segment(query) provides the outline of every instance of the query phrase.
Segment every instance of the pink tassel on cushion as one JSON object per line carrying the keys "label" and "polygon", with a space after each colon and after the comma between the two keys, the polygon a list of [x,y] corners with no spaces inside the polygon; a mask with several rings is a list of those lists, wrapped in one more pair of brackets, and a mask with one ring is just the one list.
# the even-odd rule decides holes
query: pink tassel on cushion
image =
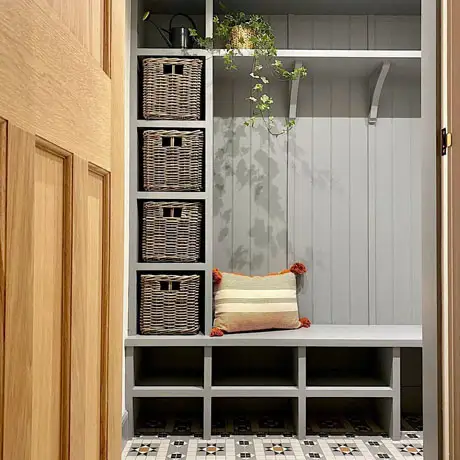
{"label": "pink tassel on cushion", "polygon": [[216,284],[220,284],[222,280],[222,273],[217,269],[213,269],[212,275],[213,277],[213,283]]}
{"label": "pink tassel on cushion", "polygon": [[224,332],[220,329],[215,327],[213,328],[212,329],[210,335],[212,337],[220,337],[224,335]]}
{"label": "pink tassel on cushion", "polygon": [[306,267],[303,263],[297,262],[290,267],[290,272],[291,272],[297,275],[301,275],[306,273],[307,272],[307,268]]}
{"label": "pink tassel on cushion", "polygon": [[311,322],[308,318],[304,317],[302,318],[299,319],[299,320],[301,324],[301,327],[308,328],[311,326]]}

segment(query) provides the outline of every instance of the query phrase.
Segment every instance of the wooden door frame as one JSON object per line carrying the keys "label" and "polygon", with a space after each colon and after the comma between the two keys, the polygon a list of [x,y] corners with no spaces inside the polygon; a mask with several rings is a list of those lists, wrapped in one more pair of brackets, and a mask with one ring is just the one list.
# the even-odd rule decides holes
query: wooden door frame
{"label": "wooden door frame", "polygon": [[110,268],[108,349],[107,373],[108,378],[107,391],[107,411],[108,419],[107,433],[108,439],[107,460],[119,460],[121,455],[122,429],[122,380],[123,342],[124,338],[123,329],[123,297],[124,275],[124,202],[125,198],[124,181],[125,154],[124,143],[125,119],[124,105],[125,101],[125,58],[126,6],[123,0],[105,0],[111,9],[110,22],[111,34],[110,65],[112,116],[111,136],[112,154],[110,189],[111,193],[110,202],[111,223],[110,228]]}
{"label": "wooden door frame", "polygon": [[440,175],[437,134],[440,126],[439,95],[440,5],[442,0],[421,0],[421,48],[422,52],[421,69],[421,135],[423,139],[421,150],[422,164],[421,178],[422,188],[422,219],[421,223],[422,241],[422,319],[423,341],[423,405],[424,439],[424,455],[427,460],[441,460],[442,441],[441,418],[441,391],[440,341],[441,337],[440,302],[441,283],[440,270]]}
{"label": "wooden door frame", "polygon": [[[459,235],[460,223],[460,160],[457,146],[454,142],[447,154],[443,159],[443,205],[442,209],[443,221],[443,335],[442,343],[443,355],[443,423],[445,439],[444,448],[444,458],[455,459],[460,457],[460,311],[459,307],[460,297],[460,239]],[[444,0],[442,4],[443,8],[442,79],[442,95],[441,99],[442,113],[442,125],[452,132],[460,136],[460,86],[457,82],[460,74],[460,50],[453,45],[459,46],[460,34],[456,20],[460,20],[460,6],[457,0]]]}

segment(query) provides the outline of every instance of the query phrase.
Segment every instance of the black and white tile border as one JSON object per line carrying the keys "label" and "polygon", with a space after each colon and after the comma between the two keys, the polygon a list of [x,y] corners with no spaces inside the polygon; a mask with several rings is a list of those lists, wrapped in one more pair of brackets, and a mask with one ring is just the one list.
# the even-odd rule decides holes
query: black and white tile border
{"label": "black and white tile border", "polygon": [[122,456],[122,460],[140,459],[144,458],[159,460],[271,460],[310,460],[314,459],[327,460],[350,459],[354,458],[358,460],[394,460],[423,459],[423,436],[421,432],[405,432],[401,441],[393,441],[389,438],[357,436],[352,438],[344,436],[309,436],[302,441],[295,438],[272,436],[263,437],[247,436],[214,437],[209,440],[185,436],[169,436],[165,438],[154,436],[137,437],[127,443]]}

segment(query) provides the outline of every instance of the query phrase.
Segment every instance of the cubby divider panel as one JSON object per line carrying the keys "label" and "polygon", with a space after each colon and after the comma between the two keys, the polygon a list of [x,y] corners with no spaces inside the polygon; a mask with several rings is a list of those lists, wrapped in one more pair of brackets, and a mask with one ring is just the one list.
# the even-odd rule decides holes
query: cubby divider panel
{"label": "cubby divider panel", "polygon": [[297,348],[284,347],[214,347],[213,352],[212,386],[297,386],[298,382],[297,369]]}
{"label": "cubby divider panel", "polygon": [[391,417],[391,410],[392,398],[307,398],[307,435],[319,435],[340,436],[347,435],[380,436],[389,434]]}
{"label": "cubby divider panel", "polygon": [[135,349],[134,359],[135,377],[135,386],[192,386],[203,387],[204,383],[203,375],[204,371],[204,348],[200,347],[139,347]]}
{"label": "cubby divider panel", "polygon": [[203,428],[203,398],[134,398],[134,404],[135,424],[134,429],[135,435],[155,435],[192,436],[190,435],[202,436]]}
{"label": "cubby divider panel", "polygon": [[422,348],[401,348],[401,416],[402,430],[409,431],[423,431],[423,389],[422,366]]}
{"label": "cubby divider panel", "polygon": [[392,349],[388,348],[378,348],[344,347],[340,348],[332,347],[311,347],[307,349],[307,386],[389,386],[391,381]]}
{"label": "cubby divider panel", "polygon": [[212,403],[212,435],[228,434],[239,435],[288,435],[293,436],[296,432],[297,422],[295,418],[297,411],[297,398],[213,398]]}

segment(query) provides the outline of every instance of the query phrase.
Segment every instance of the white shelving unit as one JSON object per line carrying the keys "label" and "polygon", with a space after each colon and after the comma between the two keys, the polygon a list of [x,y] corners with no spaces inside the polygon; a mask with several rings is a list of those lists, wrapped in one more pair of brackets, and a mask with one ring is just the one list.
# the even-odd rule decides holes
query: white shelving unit
{"label": "white shelving unit", "polygon": [[[308,400],[349,398],[382,402],[385,428],[395,440],[400,437],[401,375],[400,348],[422,348],[421,325],[313,325],[311,329],[227,335],[217,338],[209,337],[213,319],[211,273],[214,263],[212,243],[213,219],[214,101],[220,77],[232,78],[232,74],[225,71],[222,57],[226,50],[183,50],[160,47],[146,47],[145,33],[138,47],[137,30],[140,14],[136,0],[132,1],[131,96],[131,148],[130,231],[131,239],[129,329],[126,341],[126,405],[131,435],[137,431],[137,410],[148,400],[154,405],[157,398],[184,398],[184,402],[200,399],[203,435],[208,440],[211,436],[213,405],[217,398],[284,398],[294,401],[294,416],[298,437],[304,437],[307,429]],[[206,149],[205,169],[206,181],[205,191],[197,193],[147,192],[138,190],[138,131],[146,128],[170,128],[205,129]],[[196,264],[144,263],[138,260],[138,201],[151,199],[184,199],[203,200],[206,206],[205,227],[206,248],[204,261]],[[148,271],[205,272],[203,316],[203,330],[196,336],[139,336],[137,329],[137,281],[139,273]],[[288,69],[300,64],[306,65],[310,78],[339,75],[345,78],[364,78],[369,80],[369,123],[377,123],[380,95],[388,77],[420,79],[423,62],[422,49],[292,49],[280,47],[278,57]],[[205,65],[204,104],[205,119],[199,121],[138,120],[138,66],[141,58],[153,56],[202,57]],[[263,14],[287,14],[290,22],[293,15],[306,14],[372,15],[377,14],[420,14],[420,2],[411,0],[399,2],[346,2],[323,1],[303,2],[292,0],[284,2],[243,2],[232,0],[230,6],[263,10]],[[267,358],[264,351],[269,347],[283,347],[292,360],[293,382],[273,381],[265,368],[264,383],[257,382],[236,367],[233,374],[214,382],[221,349],[229,349],[231,353],[251,352],[262,360]],[[195,370],[202,375],[202,383],[195,385],[184,379],[183,384],[175,377],[156,386],[148,377],[135,379],[140,367],[137,355],[139,349],[149,350],[162,347],[163,359],[168,360],[172,349],[198,349],[203,351]],[[307,354],[312,349],[372,349],[380,356],[381,376],[376,378],[373,373],[333,377],[315,375]],[[195,6],[199,4],[206,35],[212,34],[214,7],[213,0],[197,2],[170,2],[162,0],[155,4],[162,15],[177,12],[197,13]],[[235,57],[240,72],[250,72],[253,52],[247,50]],[[287,96],[290,116],[295,116],[298,88],[291,87]],[[285,360],[276,360],[270,364],[274,368]],[[148,0],[140,2],[148,6]]]}

